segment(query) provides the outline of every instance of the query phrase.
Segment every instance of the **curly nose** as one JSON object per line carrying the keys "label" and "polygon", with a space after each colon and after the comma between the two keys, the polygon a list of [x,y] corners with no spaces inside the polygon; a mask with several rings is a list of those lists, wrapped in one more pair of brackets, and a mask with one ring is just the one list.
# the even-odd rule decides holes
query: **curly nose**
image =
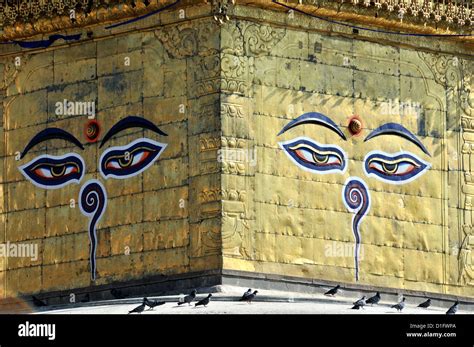
{"label": "curly nose", "polygon": [[98,181],[93,179],[86,182],[82,187],[79,194],[80,211],[89,218],[89,227],[88,229],[90,241],[90,268],[92,281],[96,279],[96,254],[97,242],[96,227],[98,222],[101,218],[106,208],[107,200],[107,195],[104,186]]}
{"label": "curly nose", "polygon": [[352,230],[355,240],[355,248],[354,252],[356,277],[357,282],[359,279],[359,262],[361,238],[360,231],[360,224],[363,218],[368,212],[370,208],[370,197],[366,183],[358,177],[350,177],[344,185],[343,192],[343,201],[347,209],[354,214],[352,220]]}

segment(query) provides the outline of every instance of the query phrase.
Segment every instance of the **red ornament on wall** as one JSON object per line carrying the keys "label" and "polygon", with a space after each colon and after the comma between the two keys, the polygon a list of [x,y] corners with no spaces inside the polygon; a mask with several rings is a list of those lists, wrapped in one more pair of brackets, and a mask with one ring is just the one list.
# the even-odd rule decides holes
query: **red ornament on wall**
{"label": "red ornament on wall", "polygon": [[97,142],[98,139],[101,131],[100,126],[100,124],[95,120],[89,120],[86,124],[84,128],[84,134],[86,138],[87,141],[91,143]]}
{"label": "red ornament on wall", "polygon": [[362,131],[363,125],[362,121],[359,116],[355,115],[349,119],[348,128],[351,135],[356,136],[360,135]]}

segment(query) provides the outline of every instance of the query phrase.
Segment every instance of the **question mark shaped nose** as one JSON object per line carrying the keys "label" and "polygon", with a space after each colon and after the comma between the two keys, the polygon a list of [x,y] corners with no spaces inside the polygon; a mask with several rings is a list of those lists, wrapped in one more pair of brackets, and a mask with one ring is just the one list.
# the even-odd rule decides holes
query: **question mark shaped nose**
{"label": "question mark shaped nose", "polygon": [[88,229],[90,242],[90,265],[91,277],[93,281],[96,279],[96,258],[97,240],[96,227],[106,208],[107,200],[107,196],[105,188],[98,180],[93,179],[86,182],[82,187],[79,194],[79,204],[81,212],[89,218],[89,225]]}
{"label": "question mark shaped nose", "polygon": [[354,214],[352,220],[352,230],[355,240],[355,248],[354,252],[356,277],[357,282],[359,279],[359,262],[361,238],[360,231],[360,224],[363,218],[368,212],[370,208],[370,198],[367,185],[364,181],[357,177],[351,177],[344,183],[343,196],[343,201],[347,209]]}

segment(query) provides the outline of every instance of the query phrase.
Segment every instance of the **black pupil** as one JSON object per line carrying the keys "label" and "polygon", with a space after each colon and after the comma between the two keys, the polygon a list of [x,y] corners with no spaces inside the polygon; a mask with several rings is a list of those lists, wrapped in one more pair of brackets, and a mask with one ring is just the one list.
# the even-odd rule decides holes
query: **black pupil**
{"label": "black pupil", "polygon": [[59,176],[63,174],[65,170],[65,167],[63,166],[54,166],[52,167],[51,168],[51,172],[53,176]]}
{"label": "black pupil", "polygon": [[316,160],[316,161],[321,162],[322,162],[326,161],[328,156],[326,155],[322,155],[315,153],[314,156]]}
{"label": "black pupil", "polygon": [[[132,156],[130,155],[127,157],[120,158],[118,161],[120,166],[121,167],[128,167],[132,162]],[[128,157],[128,161],[127,159]]]}
{"label": "black pupil", "polygon": [[389,164],[385,163],[384,166],[387,171],[391,172],[395,171],[395,170],[397,166],[397,164]]}

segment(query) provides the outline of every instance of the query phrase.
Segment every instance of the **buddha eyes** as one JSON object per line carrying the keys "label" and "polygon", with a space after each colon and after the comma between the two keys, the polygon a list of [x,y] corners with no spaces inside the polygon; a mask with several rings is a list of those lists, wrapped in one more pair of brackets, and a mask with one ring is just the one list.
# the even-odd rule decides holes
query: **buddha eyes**
{"label": "buddha eyes", "polygon": [[425,162],[414,155],[406,152],[402,152],[391,155],[386,153],[375,151],[377,152],[370,152],[364,160],[364,170],[367,176],[374,177],[391,184],[400,184],[409,182],[415,179],[426,171],[430,166],[430,164]]}
{"label": "buddha eyes", "polygon": [[72,153],[61,156],[55,156],[43,155],[36,158],[24,165],[19,167],[21,173],[35,185],[42,188],[55,189],[65,186],[71,183],[79,183],[84,174],[84,163],[82,159],[79,155]]}
{"label": "buddha eyes", "polygon": [[137,175],[145,170],[154,163],[165,148],[166,144],[161,143],[148,139],[142,138],[136,140],[125,146],[116,147],[112,147],[106,150],[102,155],[100,159],[100,169],[102,176],[106,179],[110,177],[119,179],[123,179]]}
{"label": "buddha eyes", "polygon": [[[100,159],[100,171],[102,175],[106,179],[110,177],[122,179],[137,175],[145,170],[155,162],[167,145],[148,139],[142,138],[132,142],[125,146],[108,148],[102,155]],[[79,183],[85,175],[85,165],[83,160],[80,155],[73,153],[69,153],[62,156],[42,155],[19,167],[20,172],[32,183],[36,186],[47,189],[55,189],[60,188],[72,183]]]}
{"label": "buddha eyes", "polygon": [[319,144],[307,138],[298,138],[296,139],[279,143],[281,147],[294,163],[306,171],[315,172],[324,174],[325,173],[344,172],[346,166],[346,162],[344,154],[342,150],[335,146],[327,146]]}
{"label": "buddha eyes", "polygon": [[[347,166],[347,160],[343,150],[334,145],[322,145],[308,138],[300,137],[289,141],[279,143],[280,147],[284,150],[287,155],[296,165],[305,170],[316,173],[333,173],[337,172],[344,173]],[[431,165],[413,154],[406,152],[402,152],[391,154],[378,151],[374,151],[367,154],[363,161],[364,171],[367,176],[376,178],[391,184],[400,184],[407,183],[417,178],[425,172]]]}

